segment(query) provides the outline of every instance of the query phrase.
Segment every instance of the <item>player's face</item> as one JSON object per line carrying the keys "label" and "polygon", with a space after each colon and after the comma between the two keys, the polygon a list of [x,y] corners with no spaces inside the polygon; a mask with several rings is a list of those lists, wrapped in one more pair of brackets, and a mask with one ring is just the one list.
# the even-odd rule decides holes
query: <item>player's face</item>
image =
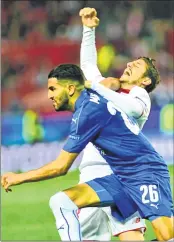
{"label": "player's face", "polygon": [[140,59],[127,63],[127,67],[124,71],[121,77],[120,78],[120,82],[128,83],[130,84],[141,85],[141,81],[146,71],[147,67],[147,65],[143,59]]}
{"label": "player's face", "polygon": [[68,109],[68,97],[66,89],[67,88],[59,84],[57,79],[55,78],[49,78],[48,81],[48,98],[52,100],[53,101],[53,105],[56,111],[64,111]]}

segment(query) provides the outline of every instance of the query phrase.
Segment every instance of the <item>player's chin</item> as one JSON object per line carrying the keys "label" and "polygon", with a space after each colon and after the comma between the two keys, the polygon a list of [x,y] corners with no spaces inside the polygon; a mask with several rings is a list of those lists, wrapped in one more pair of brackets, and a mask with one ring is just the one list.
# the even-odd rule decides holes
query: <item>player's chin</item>
{"label": "player's chin", "polygon": [[119,81],[120,79],[120,82],[129,82],[130,78],[131,77],[126,74],[124,74],[120,77]]}
{"label": "player's chin", "polygon": [[57,104],[53,104],[53,106],[56,112],[57,111],[61,111],[59,110],[60,108]]}
{"label": "player's chin", "polygon": [[127,82],[129,81],[128,77],[122,76],[120,78],[120,83]]}
{"label": "player's chin", "polygon": [[61,111],[65,111],[60,108],[62,107],[54,107],[54,108],[56,112]]}
{"label": "player's chin", "polygon": [[54,106],[54,107],[57,112],[60,111],[67,111],[68,109],[68,101],[66,101],[64,102],[55,103]]}
{"label": "player's chin", "polygon": [[62,106],[59,106],[55,107],[55,109],[57,112],[60,111],[66,111],[67,110],[67,106],[66,108],[63,104]]}

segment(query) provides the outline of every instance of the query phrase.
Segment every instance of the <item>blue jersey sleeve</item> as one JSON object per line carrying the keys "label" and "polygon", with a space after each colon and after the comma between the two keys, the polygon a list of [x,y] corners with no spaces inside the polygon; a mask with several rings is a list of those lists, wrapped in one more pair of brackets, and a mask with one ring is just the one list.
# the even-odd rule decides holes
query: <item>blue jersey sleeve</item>
{"label": "blue jersey sleeve", "polygon": [[88,143],[93,141],[99,134],[101,129],[102,129],[109,119],[110,115],[106,107],[106,105],[98,103],[90,102],[83,103],[80,109],[74,113],[71,124],[70,133],[67,142],[64,147],[63,149],[68,152],[73,153],[80,153],[85,147]]}

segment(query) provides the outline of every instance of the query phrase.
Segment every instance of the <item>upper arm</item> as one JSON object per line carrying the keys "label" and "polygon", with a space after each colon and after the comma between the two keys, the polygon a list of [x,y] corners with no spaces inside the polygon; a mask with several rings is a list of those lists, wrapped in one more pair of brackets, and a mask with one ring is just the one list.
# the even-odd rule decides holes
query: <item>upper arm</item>
{"label": "upper arm", "polygon": [[104,79],[106,78],[104,77],[103,77],[97,66],[97,64],[93,64],[90,63],[86,64],[82,66],[81,67],[82,70],[84,74],[86,79],[91,81],[94,82],[99,82],[103,80]]}
{"label": "upper arm", "polygon": [[83,32],[83,36],[81,45],[80,56],[80,66],[83,71],[84,75],[85,75],[86,79],[95,82],[99,82],[104,79],[101,74],[98,68],[97,63],[97,52],[95,44],[95,29],[91,29],[85,26],[84,27]]}

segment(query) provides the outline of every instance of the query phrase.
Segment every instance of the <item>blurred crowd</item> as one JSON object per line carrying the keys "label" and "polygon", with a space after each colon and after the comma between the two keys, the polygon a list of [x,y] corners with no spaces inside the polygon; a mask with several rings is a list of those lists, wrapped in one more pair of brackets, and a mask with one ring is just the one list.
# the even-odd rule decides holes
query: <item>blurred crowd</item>
{"label": "blurred crowd", "polygon": [[[100,20],[100,24],[96,31],[96,37],[99,54],[99,65],[104,75],[114,76],[119,77],[127,62],[140,56],[149,56],[156,60],[156,64],[159,69],[161,77],[161,83],[151,96],[154,105],[163,105],[173,101],[173,66],[174,50],[173,43],[174,29],[172,17],[172,1],[135,1],[131,0],[123,1],[57,1],[22,0],[20,1],[2,0],[1,4],[2,10],[1,10],[2,66],[1,80],[2,84],[2,111],[18,111],[33,107],[45,108],[47,75],[51,68],[56,65],[67,62],[79,64],[80,45],[82,36],[82,27],[81,20],[79,16],[79,10],[84,7],[95,7],[98,13]],[[110,60],[108,65],[103,65],[104,58]],[[106,47],[107,53],[103,51],[102,47]],[[50,110],[49,103],[46,110]]]}

